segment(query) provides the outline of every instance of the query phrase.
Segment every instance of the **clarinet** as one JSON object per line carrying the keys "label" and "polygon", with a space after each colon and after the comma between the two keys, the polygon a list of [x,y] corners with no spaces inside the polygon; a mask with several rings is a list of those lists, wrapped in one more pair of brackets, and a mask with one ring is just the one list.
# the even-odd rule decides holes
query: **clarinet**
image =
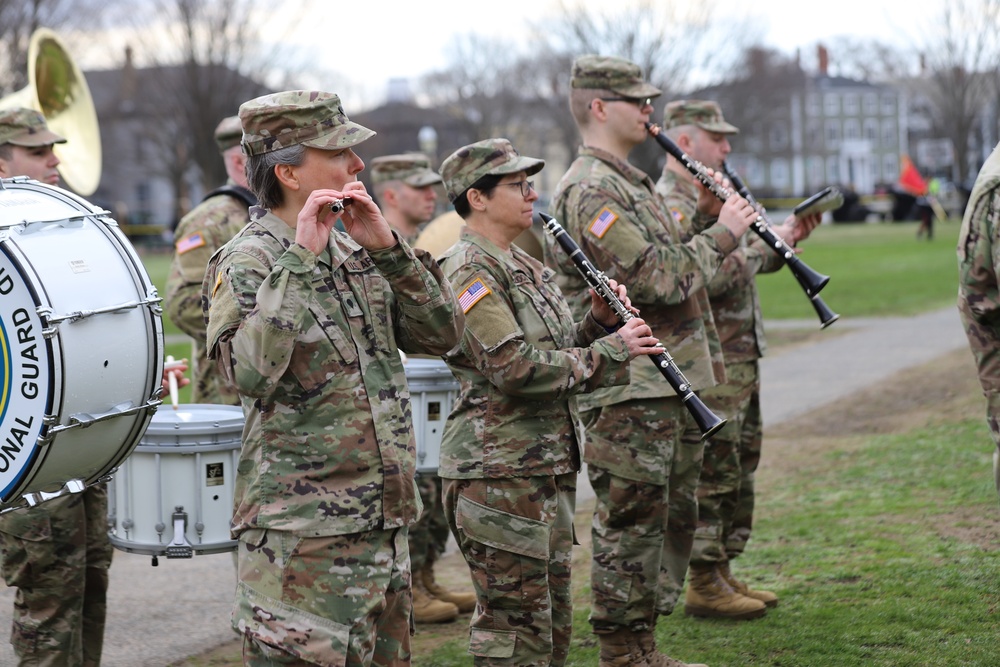
{"label": "clarinet", "polygon": [[[761,206],[754,206],[757,216],[751,227],[765,242],[768,246],[774,249],[784,261],[820,314],[822,327],[826,327],[839,317],[833,313],[821,301],[818,305],[814,299],[831,278],[817,272],[800,260],[792,248],[774,232]],[[690,173],[720,200],[725,202],[733,193],[723,187],[710,176],[703,165],[689,156],[654,124],[646,122],[647,129],[661,147],[685,166]],[[823,312],[819,312],[822,305]]]}
{"label": "clarinet", "polygon": [[[745,183],[735,171],[724,160],[723,170],[741,196],[745,198],[758,213],[758,215],[766,219],[763,207],[756,200]],[[829,308],[818,294],[809,294],[808,290],[805,290],[821,322],[821,328],[826,328],[840,317]],[[800,277],[799,282],[805,287]]]}
{"label": "clarinet", "polygon": [[[554,218],[541,212],[539,215],[547,231],[557,242],[572,260],[580,273],[589,285],[614,311],[623,324],[635,317],[611,288],[606,275],[595,268],[575,241]],[[724,426],[727,422],[713,413],[691,389],[690,383],[667,352],[648,356],[680,398],[694,419],[702,433],[702,439],[708,438]]]}

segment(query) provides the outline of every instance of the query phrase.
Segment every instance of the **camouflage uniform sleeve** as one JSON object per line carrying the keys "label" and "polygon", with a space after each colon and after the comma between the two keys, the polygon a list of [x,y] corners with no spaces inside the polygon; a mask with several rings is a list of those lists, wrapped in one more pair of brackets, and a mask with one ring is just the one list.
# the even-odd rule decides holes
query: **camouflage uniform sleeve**
{"label": "camouflage uniform sleeve", "polygon": [[439,266],[429,253],[423,250],[410,248],[401,238],[398,244],[388,249],[369,253],[378,268],[391,285],[396,298],[397,311],[394,315],[398,345],[405,352],[441,355],[452,349],[460,341],[465,324],[465,318],[457,303],[450,283],[445,279]]}
{"label": "camouflage uniform sleeve", "polygon": [[[465,264],[449,277],[456,291],[463,290],[477,280],[481,280],[490,291],[466,311],[466,328],[461,348],[487,380],[506,395],[543,400],[559,400],[600,387],[628,383],[628,353],[623,339],[618,334],[605,335],[590,346],[558,349],[543,349],[527,341],[519,323],[517,307],[506,291],[512,287],[484,266]],[[577,338],[596,336],[596,331],[585,320],[576,331]]]}
{"label": "camouflage uniform sleeve", "polygon": [[175,250],[167,283],[164,301],[165,309],[171,321],[184,333],[201,342],[205,342],[205,324],[201,304],[201,289],[206,267],[212,254],[229,239],[215,239],[216,233],[208,218],[189,215],[179,223],[176,232]]}
{"label": "camouflage uniform sleeve", "polygon": [[[644,304],[676,304],[685,301],[695,292],[704,287],[718,269],[724,257],[737,247],[737,239],[723,225],[715,224],[685,243],[677,243],[660,221],[665,213],[660,198],[652,193],[641,201],[627,201],[617,189],[607,187],[595,188],[572,187],[567,193],[565,209],[570,217],[571,228],[579,234],[581,245],[597,266],[627,286],[632,302]],[[600,236],[594,230],[594,225],[606,210],[615,219]]]}
{"label": "camouflage uniform sleeve", "polygon": [[218,361],[219,369],[243,396],[259,397],[266,395],[285,373],[298,335],[304,324],[312,292],[311,275],[318,259],[311,251],[296,243],[292,245],[271,265],[265,253],[253,247],[238,246],[221,258],[209,309],[207,338],[209,357]]}

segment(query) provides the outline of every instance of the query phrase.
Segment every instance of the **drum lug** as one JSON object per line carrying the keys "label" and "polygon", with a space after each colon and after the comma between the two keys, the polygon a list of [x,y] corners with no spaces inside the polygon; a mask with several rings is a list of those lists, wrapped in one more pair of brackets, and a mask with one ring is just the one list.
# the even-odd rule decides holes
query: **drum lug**
{"label": "drum lug", "polygon": [[85,483],[79,479],[73,479],[66,482],[60,490],[52,493],[40,492],[25,494],[23,497],[28,507],[34,507],[43,502],[67,495],[72,494],[80,493],[84,491],[86,487]]}
{"label": "drum lug", "polygon": [[166,556],[168,559],[181,558],[193,558],[193,548],[187,540],[185,534],[187,519],[187,513],[183,511],[183,506],[175,506],[175,510],[172,516],[172,520],[174,531],[174,536],[171,542],[166,546]]}
{"label": "drum lug", "polygon": [[48,327],[58,328],[59,324],[65,321],[76,322],[96,315],[120,313],[146,306],[158,314],[162,314],[162,308],[158,305],[162,300],[155,292],[147,294],[146,298],[136,301],[131,301],[95,309],[74,311],[66,314],[53,316],[50,307],[40,307],[36,309],[40,317]]}
{"label": "drum lug", "polygon": [[[44,439],[46,444],[52,440],[54,436],[63,431],[74,428],[86,428],[95,423],[128,415],[132,415],[147,410],[154,410],[163,402],[157,398],[148,399],[143,405],[135,406],[130,400],[112,407],[107,412],[94,414],[86,413],[77,413],[69,416],[69,423],[65,425],[56,425],[49,428],[45,437],[39,439],[40,445]],[[46,424],[51,424],[58,418],[47,414],[44,418]]]}

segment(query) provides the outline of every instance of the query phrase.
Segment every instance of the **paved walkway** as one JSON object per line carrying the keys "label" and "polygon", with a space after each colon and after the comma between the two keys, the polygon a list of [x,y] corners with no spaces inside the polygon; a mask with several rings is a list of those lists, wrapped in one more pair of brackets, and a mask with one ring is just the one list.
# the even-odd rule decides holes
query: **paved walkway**
{"label": "paved walkway", "polygon": [[[197,556],[189,560],[160,560],[159,568],[150,567],[150,557],[116,551],[111,576],[103,667],[161,667],[231,640],[234,636],[228,623],[235,578],[233,563],[229,554]],[[930,361],[967,344],[955,307],[915,317],[854,320],[842,320],[832,325],[830,337],[812,344],[792,348],[762,360],[762,406],[765,423],[772,425],[846,396],[903,369]],[[7,639],[10,625],[13,589],[0,589],[0,665],[16,664]],[[776,322],[767,327],[818,327],[815,322],[792,323]],[[581,475],[581,498],[592,492]],[[850,330],[833,334],[833,328]]]}

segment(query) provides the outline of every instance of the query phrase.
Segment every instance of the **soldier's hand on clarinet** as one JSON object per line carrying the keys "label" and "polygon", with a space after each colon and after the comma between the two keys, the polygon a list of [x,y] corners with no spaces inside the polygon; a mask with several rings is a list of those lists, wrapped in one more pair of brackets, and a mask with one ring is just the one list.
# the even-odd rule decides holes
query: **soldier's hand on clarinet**
{"label": "soldier's hand on clarinet", "polygon": [[[607,329],[612,329],[618,326],[620,322],[620,316],[598,292],[592,288],[589,290],[591,301],[591,314],[597,322]],[[633,315],[638,315],[639,310],[632,305],[627,293],[625,286],[612,279],[608,279],[608,285],[612,291],[622,303]]]}
{"label": "soldier's hand on clarinet", "polygon": [[[716,217],[720,215],[723,205],[723,201],[699,180],[695,179],[694,183],[699,192],[698,199],[696,206],[698,211],[704,215],[711,217]],[[716,183],[725,188],[729,189],[730,185],[729,180],[725,178],[721,172],[717,172],[709,168],[705,168],[705,172],[714,179]]]}
{"label": "soldier's hand on clarinet", "polygon": [[659,344],[659,340],[654,336],[651,328],[640,318],[636,317],[631,319],[616,332],[625,342],[631,360],[641,355],[654,355],[664,353],[665,349]]}
{"label": "soldier's hand on clarinet", "polygon": [[756,211],[747,200],[738,195],[734,194],[728,197],[721,210],[718,221],[726,227],[738,238],[742,237],[758,215]]}

